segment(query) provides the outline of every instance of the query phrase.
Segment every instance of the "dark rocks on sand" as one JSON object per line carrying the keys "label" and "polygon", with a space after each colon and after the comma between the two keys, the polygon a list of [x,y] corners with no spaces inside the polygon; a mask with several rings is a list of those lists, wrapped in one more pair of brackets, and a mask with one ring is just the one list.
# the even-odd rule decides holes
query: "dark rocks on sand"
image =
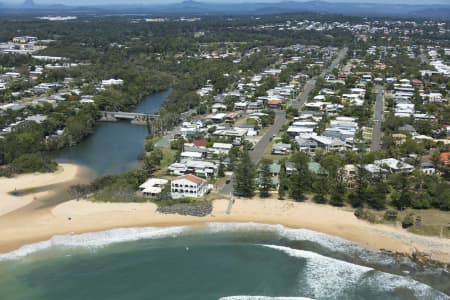
{"label": "dark rocks on sand", "polygon": [[164,214],[176,214],[189,216],[193,216],[202,217],[211,214],[212,210],[212,206],[211,202],[200,202],[202,203],[192,204],[175,204],[177,205],[158,207],[157,211]]}

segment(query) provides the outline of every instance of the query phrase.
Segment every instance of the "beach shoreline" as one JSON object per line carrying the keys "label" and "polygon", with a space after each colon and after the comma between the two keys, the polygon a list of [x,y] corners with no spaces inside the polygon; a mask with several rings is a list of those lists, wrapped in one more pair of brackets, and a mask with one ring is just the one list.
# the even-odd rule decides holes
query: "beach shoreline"
{"label": "beach shoreline", "polygon": [[5,253],[16,250],[22,246],[51,239],[55,235],[77,234],[103,231],[116,228],[145,227],[162,227],[203,225],[214,222],[227,223],[254,223],[276,225],[282,225],[289,228],[312,230],[341,238],[353,242],[369,249],[382,250],[410,256],[416,253],[424,253],[432,260],[444,263],[450,263],[450,240],[416,235],[399,228],[387,225],[373,224],[357,219],[351,211],[326,205],[322,205],[306,202],[300,202],[283,201],[272,199],[236,199],[228,215],[229,199],[213,201],[213,210],[211,214],[205,217],[199,217],[175,215],[166,215],[157,212],[157,206],[152,203],[98,203],[85,200],[72,200],[47,209],[19,211],[0,217],[0,252]]}
{"label": "beach shoreline", "polygon": [[[8,214],[24,207],[39,199],[44,199],[57,193],[58,191],[58,185],[66,187],[84,180],[85,176],[89,171],[88,169],[75,164],[62,163],[58,165],[58,169],[54,172],[50,173],[35,173],[21,174],[10,178],[4,177],[0,177],[0,216]],[[43,191],[37,191],[18,196],[11,194],[14,192],[19,192],[32,189],[44,189]],[[48,187],[48,190],[44,188]]]}

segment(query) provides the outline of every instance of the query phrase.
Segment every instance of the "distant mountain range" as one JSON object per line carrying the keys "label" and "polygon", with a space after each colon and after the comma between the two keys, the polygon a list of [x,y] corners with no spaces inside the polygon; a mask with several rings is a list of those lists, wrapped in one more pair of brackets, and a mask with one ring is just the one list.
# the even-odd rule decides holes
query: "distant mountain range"
{"label": "distant mountain range", "polygon": [[194,1],[186,1],[179,3],[153,5],[149,4],[119,4],[91,6],[83,7],[60,5],[41,5],[31,0],[26,0],[22,5],[13,5],[3,3],[1,13],[3,14],[11,12],[51,11],[53,9],[58,12],[65,11],[76,11],[81,12],[85,11],[96,12],[146,13],[150,13],[162,15],[203,15],[226,14],[263,14],[308,12],[362,16],[377,16],[434,19],[450,20],[450,4],[423,4],[419,5],[397,4],[363,3],[346,3],[319,1],[310,1],[304,2],[288,1],[269,3],[255,3],[251,2],[233,3],[214,3]]}

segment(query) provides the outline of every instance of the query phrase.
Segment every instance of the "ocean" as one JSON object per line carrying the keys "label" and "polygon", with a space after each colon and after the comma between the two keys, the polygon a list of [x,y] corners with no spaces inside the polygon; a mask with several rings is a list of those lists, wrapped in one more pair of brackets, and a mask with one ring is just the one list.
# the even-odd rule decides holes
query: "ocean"
{"label": "ocean", "polygon": [[51,240],[25,246],[13,252],[0,254],[0,299],[41,299],[45,300],[96,299],[120,300],[125,299],[187,299],[191,300],[214,299],[229,300],[240,299],[363,299],[367,300],[378,299],[450,299],[450,274],[439,266],[421,266],[404,257],[393,256],[379,251],[369,250],[345,240],[313,231],[300,229],[290,229],[277,225],[265,225],[250,223],[211,223],[206,225],[197,226],[133,228],[116,229],[95,233],[60,236],[55,236]]}

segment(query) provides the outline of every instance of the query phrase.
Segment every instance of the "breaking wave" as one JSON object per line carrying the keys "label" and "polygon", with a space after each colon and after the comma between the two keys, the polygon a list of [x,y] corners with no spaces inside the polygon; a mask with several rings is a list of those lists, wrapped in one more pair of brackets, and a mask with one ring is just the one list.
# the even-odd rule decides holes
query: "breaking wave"
{"label": "breaking wave", "polygon": [[233,296],[223,297],[218,300],[314,300],[314,299],[302,297],[274,297],[258,296],[254,296],[241,295],[237,296]]}
{"label": "breaking wave", "polygon": [[326,234],[306,229],[294,229],[279,225],[274,225],[254,223],[209,223],[208,226],[209,231],[213,232],[217,232],[239,231],[243,232],[260,231],[265,231],[272,232],[283,238],[293,241],[308,241],[313,242],[331,251],[336,251],[337,249],[341,252],[358,257],[369,263],[374,263],[388,265],[395,263],[395,259],[381,251],[365,248],[359,245],[344,239]]}
{"label": "breaking wave", "polygon": [[439,300],[450,299],[446,295],[438,291],[427,285],[411,279],[375,270],[371,268],[324,256],[313,252],[295,249],[287,247],[274,245],[261,245],[261,246],[281,251],[290,256],[304,259],[306,262],[306,267],[299,279],[299,293],[310,295],[318,299],[343,299],[349,290],[363,287],[376,289],[380,292],[393,292],[402,289],[411,291],[416,299],[434,299]]}
{"label": "breaking wave", "polygon": [[0,261],[5,260],[10,260],[24,257],[33,253],[51,248],[57,246],[88,247],[100,247],[115,243],[127,242],[145,239],[156,239],[174,236],[176,236],[184,232],[187,227],[183,226],[177,227],[163,227],[159,228],[155,227],[137,228],[121,228],[98,232],[78,234],[56,235],[49,240],[26,245],[14,251],[0,255]]}

